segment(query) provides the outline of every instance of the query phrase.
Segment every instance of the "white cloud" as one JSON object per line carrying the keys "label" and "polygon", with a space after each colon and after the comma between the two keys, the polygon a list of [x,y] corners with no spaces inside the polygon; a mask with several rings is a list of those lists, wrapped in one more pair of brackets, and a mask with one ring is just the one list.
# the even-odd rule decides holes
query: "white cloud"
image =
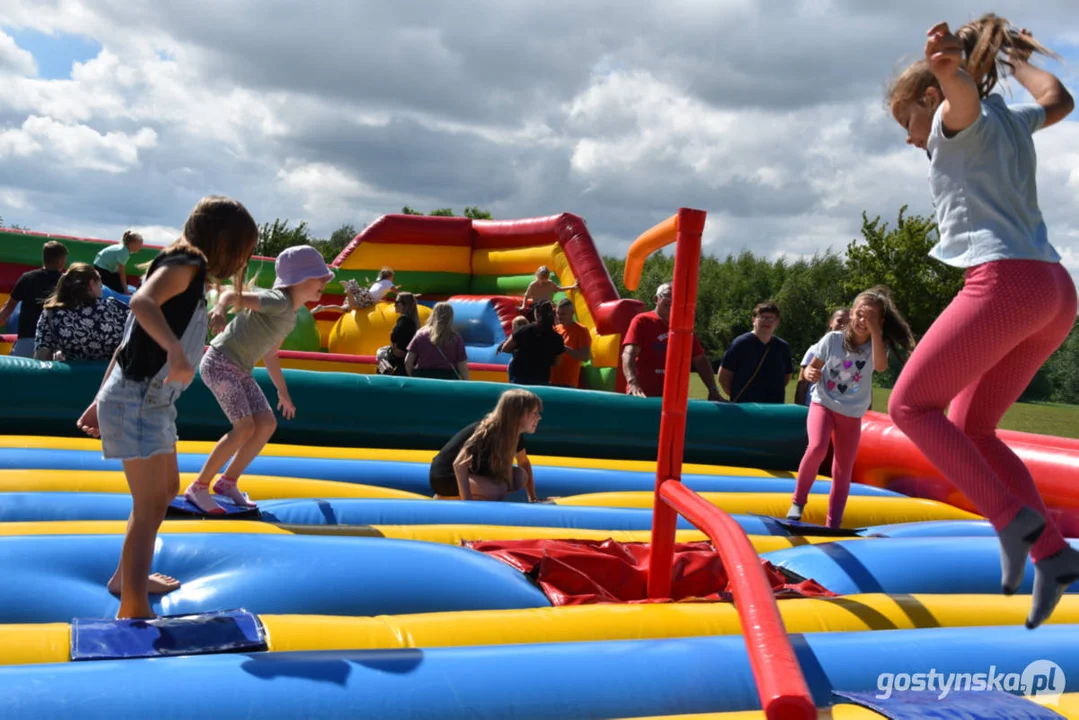
{"label": "white cloud", "polygon": [[32,54],[18,46],[13,38],[0,30],[0,75],[5,75],[11,73],[18,75],[33,75],[37,73],[37,66]]}
{"label": "white cloud", "polygon": [[[903,132],[882,109],[882,89],[900,58],[918,53],[927,27],[940,18],[958,24],[974,16],[966,2],[913,0],[904,5],[806,0],[780,7],[748,0],[614,0],[520,3],[474,0],[466,11],[415,0],[324,0],[315,11],[299,1],[193,0],[185,6],[151,0],[7,0],[0,9],[0,27],[87,35],[103,47],[98,56],[74,65],[69,80],[37,79],[34,59],[0,32],[0,214],[10,221],[52,231],[117,236],[126,226],[141,228],[150,242],[170,242],[198,197],[211,192],[231,193],[248,204],[260,222],[287,217],[325,236],[343,221],[360,225],[406,204],[426,209],[477,204],[506,219],[573,211],[583,216],[604,252],[621,252],[638,234],[684,205],[706,209],[705,252],[809,255],[829,248],[840,251],[858,234],[863,210],[893,223],[900,205],[922,215],[930,212],[924,155],[903,145]],[[1074,273],[1079,273],[1079,123],[1068,122],[1038,135],[1039,189],[1051,236]],[[1000,0],[994,10],[1030,27],[1054,47],[1079,37],[1071,0]]]}

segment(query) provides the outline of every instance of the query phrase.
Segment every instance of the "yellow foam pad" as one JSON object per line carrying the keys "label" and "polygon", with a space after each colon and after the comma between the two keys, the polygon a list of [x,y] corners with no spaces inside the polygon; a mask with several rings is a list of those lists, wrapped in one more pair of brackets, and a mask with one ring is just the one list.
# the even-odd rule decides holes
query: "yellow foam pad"
{"label": "yellow foam pad", "polygon": [[379,269],[384,266],[392,267],[397,272],[408,271],[455,273],[471,273],[472,248],[468,246],[459,246],[418,244],[414,245],[390,243],[361,243],[343,262],[339,269],[346,270],[372,270],[371,284],[376,281]]}
{"label": "yellow foam pad", "polygon": [[[884,524],[941,520],[981,519],[976,515],[943,503],[924,499],[899,497],[850,496],[847,502],[842,523],[843,528],[856,528]],[[731,514],[755,514],[783,518],[790,507],[790,493],[742,493],[702,492],[701,496],[707,501]],[[635,491],[584,494],[556,499],[555,504],[571,506],[649,508],[653,506],[654,493]],[[803,522],[823,525],[826,521],[828,496],[824,494],[811,495],[803,513]]]}
{"label": "yellow foam pad", "polygon": [[[360,459],[386,461],[430,463],[438,450],[417,450],[308,446],[281,444],[267,444],[259,456],[302,457],[337,459]],[[656,473],[656,461],[644,461],[535,455],[529,454],[533,466],[551,466]],[[0,448],[44,449],[101,451],[100,440],[78,437],[17,436],[0,436]],[[728,466],[686,463],[683,467],[683,473],[713,475],[792,478],[796,475],[789,471],[776,471]],[[217,443],[209,441],[180,441],[177,445],[179,453],[209,454]]]}
{"label": "yellow foam pad", "polygon": [[[368,498],[431,499],[424,496],[405,491],[366,485],[311,479],[254,475],[245,475],[242,480],[243,490],[254,500],[286,498]],[[123,471],[44,470],[38,469],[0,469],[0,492],[73,492],[128,493],[129,489]],[[180,473],[180,489],[185,487],[196,478],[197,473]]]}

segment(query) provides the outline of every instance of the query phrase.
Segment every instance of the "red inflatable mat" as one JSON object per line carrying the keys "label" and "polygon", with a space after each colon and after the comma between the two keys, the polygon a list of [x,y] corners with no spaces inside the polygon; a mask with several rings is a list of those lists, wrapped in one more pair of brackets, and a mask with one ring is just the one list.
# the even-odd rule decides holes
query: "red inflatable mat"
{"label": "red inflatable mat", "polygon": [[[572,541],[535,539],[514,541],[465,541],[465,546],[494,557],[530,576],[545,593],[554,606],[608,603],[685,602],[730,602],[733,598],[720,557],[708,542],[679,543],[675,545],[671,598],[648,600],[646,591],[649,551],[649,543],[619,543],[612,540],[600,541],[576,540]],[[768,561],[761,559],[761,564],[777,598],[812,597],[836,597],[833,593],[811,579],[793,584]]]}

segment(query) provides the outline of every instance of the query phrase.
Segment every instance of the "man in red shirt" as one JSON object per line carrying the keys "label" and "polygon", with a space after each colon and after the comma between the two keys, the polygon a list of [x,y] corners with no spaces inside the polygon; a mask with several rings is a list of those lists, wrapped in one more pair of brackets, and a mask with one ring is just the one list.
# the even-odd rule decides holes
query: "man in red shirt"
{"label": "man in red shirt", "polygon": [[[622,341],[622,367],[626,380],[626,394],[642,397],[662,397],[669,330],[669,321],[672,297],[672,284],[664,283],[657,288],[655,296],[656,307],[654,311],[637,315],[631,323]],[[692,365],[708,389],[708,400],[713,401],[722,401],[710,363],[695,333],[693,337]]]}
{"label": "man in red shirt", "polygon": [[592,339],[589,330],[575,320],[573,302],[566,297],[558,303],[557,318],[559,323],[554,329],[562,335],[565,347],[564,354],[559,364],[551,368],[550,385],[577,388],[579,384],[579,376],[582,363],[591,360],[591,347]]}

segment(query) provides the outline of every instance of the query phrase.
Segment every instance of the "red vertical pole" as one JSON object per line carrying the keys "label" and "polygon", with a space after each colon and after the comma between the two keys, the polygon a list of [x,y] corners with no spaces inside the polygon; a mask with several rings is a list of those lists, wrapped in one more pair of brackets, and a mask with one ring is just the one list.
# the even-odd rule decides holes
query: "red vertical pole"
{"label": "red vertical pole", "polygon": [[677,513],[661,496],[661,487],[666,482],[680,482],[683,455],[690,367],[692,359],[693,337],[702,236],[706,215],[704,211],[680,208],[678,212],[672,297],[657,459],[657,477],[653,507],[653,524],[650,551],[647,594],[652,600],[670,596]]}

